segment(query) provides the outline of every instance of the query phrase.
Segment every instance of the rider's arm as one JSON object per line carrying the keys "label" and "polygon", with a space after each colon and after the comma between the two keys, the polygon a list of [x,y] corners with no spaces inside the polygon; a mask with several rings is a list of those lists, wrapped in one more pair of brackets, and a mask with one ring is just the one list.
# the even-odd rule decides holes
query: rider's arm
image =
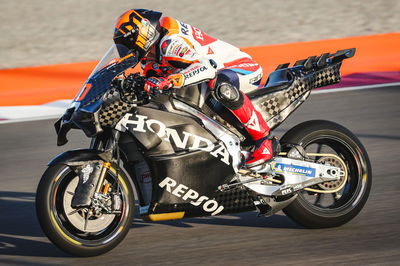
{"label": "rider's arm", "polygon": [[173,83],[173,88],[179,88],[188,85],[215,78],[216,72],[216,68],[212,66],[208,58],[200,56],[189,41],[177,35],[172,35],[161,42],[161,50],[162,62],[170,65],[178,70],[178,72],[169,76]]}

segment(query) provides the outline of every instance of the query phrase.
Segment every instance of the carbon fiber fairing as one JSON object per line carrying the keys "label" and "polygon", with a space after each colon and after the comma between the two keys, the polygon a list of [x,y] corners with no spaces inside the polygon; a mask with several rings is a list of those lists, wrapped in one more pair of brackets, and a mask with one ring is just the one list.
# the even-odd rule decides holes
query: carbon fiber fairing
{"label": "carbon fiber fairing", "polygon": [[292,78],[291,83],[287,81],[287,83],[291,85],[284,86],[280,85],[280,89],[276,90],[271,89],[271,87],[266,87],[248,94],[249,97],[257,109],[261,112],[269,127],[272,129],[276,127],[280,124],[298,107],[307,99],[310,94],[311,90],[317,88],[338,83],[341,80],[340,71],[341,62],[327,66],[328,67],[309,73],[298,73],[301,71],[301,67],[296,67],[280,70],[277,71],[287,71],[287,74]]}

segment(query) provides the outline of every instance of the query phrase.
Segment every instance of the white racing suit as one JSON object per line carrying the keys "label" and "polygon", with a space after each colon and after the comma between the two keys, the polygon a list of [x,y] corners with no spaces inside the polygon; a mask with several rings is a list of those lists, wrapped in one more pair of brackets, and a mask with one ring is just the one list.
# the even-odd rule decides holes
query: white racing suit
{"label": "white racing suit", "polygon": [[272,158],[273,154],[271,142],[268,138],[270,129],[265,121],[244,93],[255,89],[259,86],[262,76],[262,67],[249,56],[238,48],[208,35],[199,29],[169,17],[163,17],[160,21],[161,30],[163,37],[146,58],[142,62],[142,67],[146,77],[160,76],[170,78],[174,88],[178,88],[211,79],[210,86],[214,91],[215,98],[233,113],[244,126],[256,144],[253,155],[247,162],[248,167],[255,166]]}

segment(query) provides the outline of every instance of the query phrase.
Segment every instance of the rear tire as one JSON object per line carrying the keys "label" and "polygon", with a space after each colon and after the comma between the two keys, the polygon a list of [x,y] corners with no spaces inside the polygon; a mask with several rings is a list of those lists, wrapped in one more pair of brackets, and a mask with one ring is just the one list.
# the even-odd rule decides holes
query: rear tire
{"label": "rear tire", "polygon": [[[63,164],[56,164],[49,167],[43,175],[38,186],[36,197],[36,211],[39,222],[42,229],[51,242],[64,251],[75,256],[79,256],[86,257],[100,255],[112,249],[122,241],[128,232],[132,223],[134,211],[134,196],[130,181],[123,171],[119,171],[120,192],[122,201],[120,214],[102,214],[98,217],[92,217],[86,221],[89,224],[84,231],[81,224],[85,222],[84,216],[84,212],[80,215],[71,208],[68,203],[72,196],[69,195],[76,185],[77,174],[68,166]],[[117,179],[115,173],[107,169],[106,180],[111,183]]]}
{"label": "rear tire", "polygon": [[299,191],[297,199],[283,210],[286,215],[299,224],[308,228],[326,228],[339,226],[345,224],[356,216],[362,209],[368,198],[372,182],[372,174],[370,162],[367,153],[365,149],[359,140],[354,134],[344,127],[333,122],[321,120],[315,120],[302,123],[289,130],[282,138],[281,143],[284,148],[286,144],[296,144],[300,145],[308,152],[316,152],[315,147],[320,153],[322,148],[331,153],[336,153],[346,164],[348,171],[348,179],[344,187],[336,193],[331,193],[325,194],[306,191],[305,190]]}

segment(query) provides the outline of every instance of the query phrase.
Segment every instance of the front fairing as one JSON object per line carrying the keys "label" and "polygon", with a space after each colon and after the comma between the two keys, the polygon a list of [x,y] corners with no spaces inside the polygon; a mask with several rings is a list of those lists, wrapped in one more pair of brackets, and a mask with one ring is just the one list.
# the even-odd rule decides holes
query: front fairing
{"label": "front fairing", "polygon": [[55,126],[58,136],[57,145],[63,145],[68,141],[66,135],[71,128],[80,128],[89,137],[95,136],[97,134],[102,131],[102,130],[98,122],[98,111],[100,110],[103,103],[103,95],[109,90],[112,80],[126,70],[137,65],[138,61],[137,57],[132,54],[129,54],[121,59],[119,56],[117,45],[113,45],[103,57],[84,84],[82,88],[75,97],[73,101],[62,117],[56,122]]}

